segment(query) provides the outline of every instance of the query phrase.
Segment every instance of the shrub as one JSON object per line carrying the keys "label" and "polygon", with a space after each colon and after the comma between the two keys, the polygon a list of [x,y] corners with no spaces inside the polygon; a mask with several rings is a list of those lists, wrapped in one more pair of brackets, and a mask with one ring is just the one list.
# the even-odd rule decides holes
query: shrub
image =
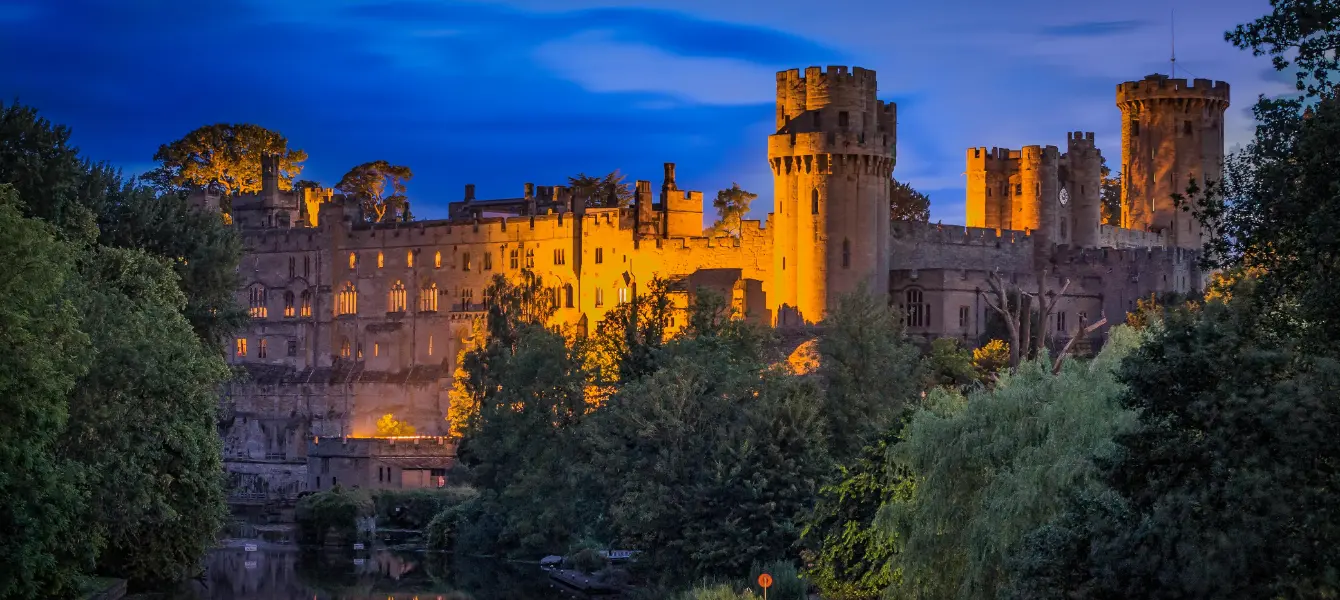
{"label": "shrub", "polygon": [[300,500],[295,507],[295,517],[298,527],[297,532],[300,544],[324,545],[332,533],[341,539],[350,540],[358,538],[358,518],[372,516],[373,510],[372,501],[366,492],[359,490],[346,491],[337,487],[331,490],[315,493]]}
{"label": "shrub", "polygon": [[749,588],[761,596],[762,590],[757,583],[760,574],[767,573],[773,578],[773,584],[768,591],[768,598],[778,600],[807,600],[807,584],[800,576],[794,563],[787,561],[774,561],[762,565],[755,563],[750,570]]}
{"label": "shrub", "polygon": [[424,529],[439,514],[468,500],[476,495],[475,489],[465,487],[449,487],[437,489],[380,490],[374,493],[375,514],[379,525],[389,527],[412,529]]}

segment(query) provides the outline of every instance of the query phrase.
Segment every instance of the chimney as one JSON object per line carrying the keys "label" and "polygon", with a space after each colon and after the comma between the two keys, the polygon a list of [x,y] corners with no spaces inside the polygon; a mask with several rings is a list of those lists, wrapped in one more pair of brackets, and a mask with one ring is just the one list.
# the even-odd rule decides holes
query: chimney
{"label": "chimney", "polygon": [[669,162],[664,163],[664,174],[663,191],[672,190],[676,190],[675,171],[675,163]]}
{"label": "chimney", "polygon": [[473,201],[475,198],[475,184],[465,184],[465,190],[464,201],[467,202]]}

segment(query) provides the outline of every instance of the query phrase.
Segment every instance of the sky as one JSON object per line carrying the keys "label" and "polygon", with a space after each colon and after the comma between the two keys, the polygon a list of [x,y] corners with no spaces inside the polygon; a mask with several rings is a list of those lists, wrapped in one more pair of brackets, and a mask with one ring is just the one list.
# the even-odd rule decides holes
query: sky
{"label": "sky", "polygon": [[932,197],[931,220],[960,225],[964,219],[964,151],[975,146],[1065,145],[1067,131],[1092,131],[1110,166],[1121,164],[1116,84],[1168,70],[1174,21],[1178,75],[1229,81],[1233,97],[1225,131],[1230,149],[1251,137],[1253,100],[1292,91],[1292,75],[1223,41],[1224,31],[1268,13],[1269,0],[1125,0],[1114,2],[1039,0],[624,0],[109,0],[0,0],[0,102],[32,105],[53,122],[68,125],[85,157],[112,162],[130,174],[148,171],[157,148],[204,124],[249,122],[278,131],[310,155],[301,177],[333,186],[351,166],[381,158],[414,170],[408,192],[417,218],[440,218],[471,182],[480,198],[520,197],[525,182],[556,186],[575,173],[601,174],[615,170],[660,184],[663,162],[676,162],[679,188],[703,190],[707,201],[734,182],[758,194],[750,216],[763,219],[772,209],[772,181],[766,161],[767,135],[774,133],[775,72],[814,65],[860,66],[878,71],[879,98],[899,104],[897,177]]}

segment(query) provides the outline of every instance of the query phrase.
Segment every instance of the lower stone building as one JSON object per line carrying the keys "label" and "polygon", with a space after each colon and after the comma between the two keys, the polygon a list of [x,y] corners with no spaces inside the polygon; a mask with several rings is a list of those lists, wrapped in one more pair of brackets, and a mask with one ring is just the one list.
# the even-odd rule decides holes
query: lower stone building
{"label": "lower stone building", "polygon": [[337,485],[345,489],[435,489],[447,486],[447,472],[455,459],[455,446],[448,438],[441,436],[412,436],[381,438],[315,437],[309,441],[306,450],[306,489],[312,491],[330,490]]}

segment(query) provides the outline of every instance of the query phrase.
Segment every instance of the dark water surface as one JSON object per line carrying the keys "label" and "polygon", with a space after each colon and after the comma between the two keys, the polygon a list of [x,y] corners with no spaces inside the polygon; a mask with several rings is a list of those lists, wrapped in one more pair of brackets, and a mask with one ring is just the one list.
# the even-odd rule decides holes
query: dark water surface
{"label": "dark water surface", "polygon": [[158,593],[142,596],[147,600],[376,600],[503,600],[520,599],[553,600],[575,597],[554,587],[537,565],[386,549],[331,551],[304,551],[292,546],[261,545],[257,551],[247,552],[242,546],[217,549],[206,558],[206,571],[201,578]]}

